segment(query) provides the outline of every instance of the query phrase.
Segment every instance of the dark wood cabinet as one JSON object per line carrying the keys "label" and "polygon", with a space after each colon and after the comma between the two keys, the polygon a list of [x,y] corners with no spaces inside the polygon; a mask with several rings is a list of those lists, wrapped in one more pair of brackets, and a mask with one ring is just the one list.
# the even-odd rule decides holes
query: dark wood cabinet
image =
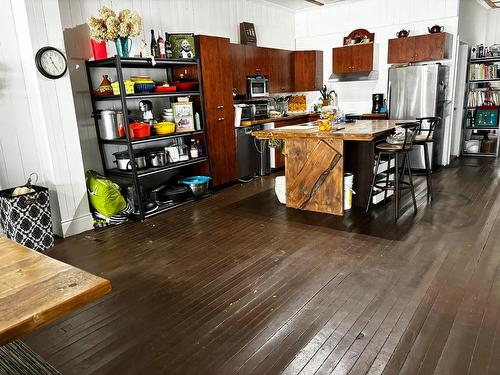
{"label": "dark wood cabinet", "polygon": [[294,76],[293,67],[294,63],[293,58],[293,51],[277,49],[270,49],[269,54],[270,73],[269,78],[269,87],[270,93],[277,93],[290,92],[294,91]]}
{"label": "dark wood cabinet", "polygon": [[388,45],[388,63],[392,64],[397,63],[403,63],[416,62],[431,61],[447,59],[450,57],[453,38],[451,34],[442,32],[441,33],[429,34],[403,38],[390,39]]}
{"label": "dark wood cabinet", "polygon": [[323,84],[323,51],[296,51],[292,54],[294,55],[294,91],[312,91],[319,90]]}
{"label": "dark wood cabinet", "polygon": [[232,76],[233,88],[238,95],[246,95],[246,77],[247,76],[246,65],[245,45],[239,44],[230,44],[231,65],[232,69]]}
{"label": "dark wood cabinet", "polygon": [[261,47],[251,46],[245,45],[246,67],[246,75],[263,75],[268,76],[270,72],[270,49]]}
{"label": "dark wood cabinet", "polygon": [[362,44],[333,48],[332,59],[333,73],[337,74],[356,73],[369,72],[373,70],[374,43],[369,43],[367,44]]}
{"label": "dark wood cabinet", "polygon": [[232,71],[229,39],[224,38],[201,35],[197,37],[202,74],[205,109],[205,118],[211,173],[213,185],[217,186],[237,179],[236,152],[233,117],[232,80]]}

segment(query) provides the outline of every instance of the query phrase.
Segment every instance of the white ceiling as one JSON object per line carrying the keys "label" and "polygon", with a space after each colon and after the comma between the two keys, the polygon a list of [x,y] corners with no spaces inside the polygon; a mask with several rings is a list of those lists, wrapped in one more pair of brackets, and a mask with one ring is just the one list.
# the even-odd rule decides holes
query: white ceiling
{"label": "white ceiling", "polygon": [[[313,4],[304,0],[266,0],[269,2],[280,5],[293,10],[298,10],[313,7],[318,7],[318,5]],[[335,3],[341,1],[348,1],[346,0],[318,0],[320,1],[326,5]]]}

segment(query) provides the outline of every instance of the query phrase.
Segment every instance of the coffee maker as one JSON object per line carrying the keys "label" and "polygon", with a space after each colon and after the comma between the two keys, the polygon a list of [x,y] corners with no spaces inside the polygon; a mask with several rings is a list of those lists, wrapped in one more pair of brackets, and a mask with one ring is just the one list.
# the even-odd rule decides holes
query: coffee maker
{"label": "coffee maker", "polygon": [[378,94],[373,94],[372,97],[372,113],[380,113],[382,108],[384,107],[384,94],[380,94],[382,93]]}

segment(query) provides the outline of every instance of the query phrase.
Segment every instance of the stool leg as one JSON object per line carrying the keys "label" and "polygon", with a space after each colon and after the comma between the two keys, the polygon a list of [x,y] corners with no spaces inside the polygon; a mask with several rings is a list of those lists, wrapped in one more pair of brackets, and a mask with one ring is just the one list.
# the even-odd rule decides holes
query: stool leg
{"label": "stool leg", "polygon": [[403,160],[401,165],[402,165],[401,169],[402,173],[400,173],[400,178],[399,182],[404,181],[405,171],[406,162],[407,154],[405,153],[403,153]]}
{"label": "stool leg", "polygon": [[373,177],[368,200],[366,210],[366,212],[368,212],[372,201],[373,192],[375,183],[376,183],[376,176],[377,176],[380,163],[380,158],[381,160],[382,153],[379,153],[378,156],[375,171]]}
{"label": "stool leg", "polygon": [[399,188],[399,167],[398,163],[399,159],[398,157],[398,153],[396,151],[395,156],[395,165],[394,186],[394,205],[395,217],[395,221],[397,221],[399,217],[399,193],[400,195]]}
{"label": "stool leg", "polygon": [[432,181],[431,175],[431,171],[429,159],[428,146],[426,142],[425,142],[423,146],[424,146],[424,150],[425,164],[426,172],[427,192],[427,198],[431,200],[432,200],[433,196]]}
{"label": "stool leg", "polygon": [[[390,167],[392,160],[392,158],[390,154],[388,154],[387,164],[386,175],[386,188],[389,186],[389,181]],[[388,192],[388,190],[386,189],[384,191],[384,206],[386,203]]]}
{"label": "stool leg", "polygon": [[407,156],[406,160],[409,178],[410,187],[411,191],[412,199],[415,213],[416,211],[417,213],[417,207],[415,195],[413,182],[411,168],[410,158],[408,157]]}

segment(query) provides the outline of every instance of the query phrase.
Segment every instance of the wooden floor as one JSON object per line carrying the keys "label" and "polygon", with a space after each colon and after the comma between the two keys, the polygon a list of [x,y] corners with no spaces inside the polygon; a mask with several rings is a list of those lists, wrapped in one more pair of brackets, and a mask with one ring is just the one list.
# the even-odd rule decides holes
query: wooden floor
{"label": "wooden floor", "polygon": [[394,225],[392,206],[379,208],[366,215],[360,210],[342,218],[287,209],[277,203],[272,190],[272,178],[266,178],[229,188],[203,201],[164,214],[143,223],[134,223],[73,237],[60,243],[49,255],[111,280],[115,291],[99,301],[25,338],[25,342],[64,374],[418,374],[500,374],[500,167],[490,160],[464,159],[434,175],[435,200],[430,204],[426,201],[423,180],[419,178],[417,192],[419,211],[415,216],[409,208],[398,223]]}

